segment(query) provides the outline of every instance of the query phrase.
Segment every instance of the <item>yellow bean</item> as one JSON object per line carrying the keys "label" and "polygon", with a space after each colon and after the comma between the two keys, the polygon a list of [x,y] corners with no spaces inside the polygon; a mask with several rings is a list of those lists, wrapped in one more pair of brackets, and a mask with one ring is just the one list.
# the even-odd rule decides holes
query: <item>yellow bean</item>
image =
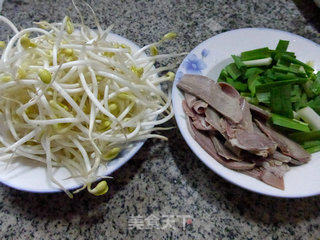
{"label": "yellow bean", "polygon": [[40,76],[41,81],[45,83],[45,84],[49,84],[51,82],[51,78],[52,78],[51,74],[48,70],[44,69],[40,69],[38,73],[39,78]]}
{"label": "yellow bean", "polygon": [[102,195],[108,192],[108,188],[109,189],[106,181],[102,181],[98,183],[95,188],[90,191],[93,195],[98,196]]}

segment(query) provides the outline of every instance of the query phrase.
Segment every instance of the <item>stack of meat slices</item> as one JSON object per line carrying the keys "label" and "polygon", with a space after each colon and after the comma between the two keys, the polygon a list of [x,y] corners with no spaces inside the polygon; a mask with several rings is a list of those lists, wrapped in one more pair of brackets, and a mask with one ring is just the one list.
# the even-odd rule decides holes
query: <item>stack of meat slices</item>
{"label": "stack of meat slices", "polygon": [[227,83],[216,83],[212,80],[204,76],[185,74],[176,86],[185,92],[185,99],[182,103],[182,107],[188,117],[187,121],[190,133],[203,149],[221,164],[230,169],[235,170],[256,178],[274,187],[284,190],[284,183],[283,176],[289,169],[289,165],[300,165],[310,161],[310,154],[304,150],[301,146],[277,132],[267,125],[267,121],[270,116],[268,112],[248,103],[245,99],[241,97],[237,90]]}

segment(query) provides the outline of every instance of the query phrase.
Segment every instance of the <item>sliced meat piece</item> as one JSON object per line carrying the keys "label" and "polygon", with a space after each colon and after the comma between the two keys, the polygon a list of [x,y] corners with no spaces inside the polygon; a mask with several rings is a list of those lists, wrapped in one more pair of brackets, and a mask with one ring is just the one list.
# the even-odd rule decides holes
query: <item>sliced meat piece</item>
{"label": "sliced meat piece", "polygon": [[236,130],[235,133],[235,138],[229,140],[232,145],[242,149],[250,152],[259,156],[266,157],[270,154],[272,154],[275,152],[277,145],[272,141],[265,136],[258,134],[254,132],[250,132],[242,130]]}
{"label": "sliced meat piece", "polygon": [[205,114],[205,120],[214,128],[221,133],[222,131],[220,124],[220,117],[217,112],[210,107],[208,107],[207,109],[206,107]]}
{"label": "sliced meat piece", "polygon": [[271,186],[275,187],[279,189],[284,190],[284,181],[283,177],[280,177],[276,175],[272,172],[270,171],[264,170],[261,175],[261,177],[260,177],[262,181]]}
{"label": "sliced meat piece", "polygon": [[235,123],[239,123],[242,119],[242,112],[239,106],[239,98],[232,97],[224,92],[219,85],[212,80],[204,76],[197,75],[185,74],[177,85],[178,88],[201,99],[207,103],[213,108],[221,114],[230,120]]}
{"label": "sliced meat piece", "polygon": [[194,127],[190,118],[188,118],[187,121],[187,126],[189,131],[191,135],[202,148],[209,154],[214,157],[216,154],[213,144],[211,140],[205,133],[201,132]]}
{"label": "sliced meat piece", "polygon": [[271,157],[276,160],[287,163],[290,162],[291,162],[292,158],[283,154],[278,151],[275,151]]}
{"label": "sliced meat piece", "polygon": [[208,106],[209,105],[205,102],[201,100],[196,100],[198,101],[195,101],[193,105],[193,109],[196,113],[200,114],[204,114],[206,109]]}
{"label": "sliced meat piece", "polygon": [[276,150],[276,143],[271,140],[267,137],[259,130],[259,132],[256,131],[250,132],[246,130],[238,129],[236,125],[232,125],[227,121],[221,118],[220,123],[223,133],[226,138],[230,143],[233,146],[252,153],[259,156],[266,157],[271,154]]}
{"label": "sliced meat piece", "polygon": [[228,149],[234,154],[240,158],[242,158],[242,149],[239,148],[231,145],[231,144],[227,139],[224,144],[227,149]]}
{"label": "sliced meat piece", "polygon": [[266,136],[260,129],[254,121],[253,123],[253,127],[255,132],[258,134],[262,136]]}
{"label": "sliced meat piece", "polygon": [[245,170],[254,168],[255,164],[254,163],[240,162],[228,161],[219,156],[216,151],[214,147],[213,143],[208,135],[196,129],[192,124],[190,118],[189,118],[187,122],[188,128],[190,132],[190,133],[197,143],[211,156],[218,162],[224,166],[230,169],[237,170]]}
{"label": "sliced meat piece", "polygon": [[211,125],[206,122],[204,117],[199,115],[197,116],[196,117],[192,123],[195,127],[196,128],[199,130],[208,131],[213,131],[215,130]]}
{"label": "sliced meat piece", "polygon": [[237,128],[242,128],[240,129],[247,130],[249,132],[253,132],[253,128],[252,115],[251,115],[249,103],[243,98],[240,98],[240,108],[243,113],[243,118],[239,124],[238,123]]}
{"label": "sliced meat piece", "polygon": [[237,126],[235,125],[231,125],[226,119],[222,118],[220,120],[221,131],[222,135],[227,139],[225,140],[231,140],[229,139],[235,138],[235,130],[237,130],[233,128]]}
{"label": "sliced meat piece", "polygon": [[189,108],[189,107],[186,102],[186,100],[184,100],[183,99],[182,104],[183,109],[187,116],[189,116],[193,121],[193,125],[199,130],[203,130],[208,131],[215,130],[211,125],[206,122],[205,117],[202,116],[197,114],[196,112]]}
{"label": "sliced meat piece", "polygon": [[192,109],[194,104],[197,100],[198,99],[194,96],[188,93],[183,94],[185,95],[185,99],[187,104],[190,109]]}
{"label": "sliced meat piece", "polygon": [[210,135],[210,137],[218,154],[222,157],[223,157],[228,160],[240,161],[244,160],[235,155],[221,143],[219,139],[213,135]]}
{"label": "sliced meat piece", "polygon": [[281,165],[276,165],[270,161],[268,162],[264,162],[263,166],[265,169],[266,170],[271,172],[275,175],[279,177],[283,177],[287,171],[288,172],[290,169],[290,167],[285,163],[284,163]]}
{"label": "sliced meat piece", "polygon": [[278,176],[274,174],[274,173],[263,168],[262,167],[258,168],[257,167],[255,168],[250,170],[242,171],[242,173],[257,179],[271,186],[275,187],[279,189],[284,190],[284,180],[282,176]]}
{"label": "sliced meat piece", "polygon": [[221,164],[230,169],[235,170],[241,171],[242,170],[249,170],[254,168],[255,167],[255,163],[251,163],[243,161],[240,162],[236,161],[224,161],[224,163],[221,163]]}
{"label": "sliced meat piece", "polygon": [[192,117],[190,118],[195,119],[196,117],[196,113],[190,108],[188,106],[185,99],[184,101],[183,99],[182,103],[182,107],[187,116]]}
{"label": "sliced meat piece", "polygon": [[255,117],[264,121],[267,121],[271,116],[272,115],[268,112],[260,108],[259,107],[249,103],[249,105],[251,112]]}
{"label": "sliced meat piece", "polygon": [[293,158],[291,158],[290,163],[295,165],[299,165],[297,166],[304,164],[304,162],[302,162]]}
{"label": "sliced meat piece", "polygon": [[264,132],[267,136],[278,144],[278,146],[283,154],[291,157],[303,163],[309,162],[311,155],[298,144],[279,133],[268,127],[256,119],[255,120],[255,121],[260,129]]}
{"label": "sliced meat piece", "polygon": [[240,98],[240,94],[239,93],[234,87],[227,83],[223,82],[220,82],[218,83],[222,90],[223,91],[227,94],[232,97],[239,98]]}
{"label": "sliced meat piece", "polygon": [[254,167],[256,168],[250,170],[244,171],[241,172],[243,173],[259,180],[261,180],[262,172],[263,174],[263,169],[258,167]]}

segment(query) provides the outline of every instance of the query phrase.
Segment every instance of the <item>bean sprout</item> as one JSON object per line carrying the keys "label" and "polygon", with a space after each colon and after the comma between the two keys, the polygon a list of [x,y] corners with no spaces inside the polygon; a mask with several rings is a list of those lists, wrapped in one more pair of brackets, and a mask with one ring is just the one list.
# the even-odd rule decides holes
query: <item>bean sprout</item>
{"label": "bean sprout", "polygon": [[[105,194],[109,188],[104,180],[99,182],[95,188],[91,188],[92,183],[101,178],[98,174],[99,166],[117,157],[119,153],[133,142],[152,138],[167,139],[160,135],[150,133],[154,130],[164,130],[153,126],[167,122],[173,115],[170,96],[161,90],[160,83],[172,80],[175,74],[171,73],[161,77],[157,74],[170,69],[168,67],[154,68],[154,61],[165,58],[181,56],[183,54],[167,54],[159,55],[156,47],[165,40],[175,37],[173,33],[165,35],[160,41],[146,46],[136,52],[124,43],[105,40],[112,27],[103,30],[94,16],[98,32],[85,26],[81,15],[81,24],[73,24],[68,16],[60,23],[39,22],[37,27],[28,28],[20,31],[6,18],[0,15],[0,21],[7,24],[14,32],[14,36],[3,47],[0,62],[0,117],[3,121],[0,136],[0,161],[11,161],[26,158],[46,165],[48,179],[72,198],[72,194],[63,186],[63,182],[55,178],[53,168],[58,167],[66,167],[71,175],[65,179],[74,178],[81,179],[83,186],[74,192],[87,188],[90,193],[97,195]],[[37,34],[35,38],[28,38],[32,34]],[[145,56],[150,49],[151,55]],[[77,12],[81,14],[79,9],[75,6]],[[89,6],[94,15],[93,9]]]}

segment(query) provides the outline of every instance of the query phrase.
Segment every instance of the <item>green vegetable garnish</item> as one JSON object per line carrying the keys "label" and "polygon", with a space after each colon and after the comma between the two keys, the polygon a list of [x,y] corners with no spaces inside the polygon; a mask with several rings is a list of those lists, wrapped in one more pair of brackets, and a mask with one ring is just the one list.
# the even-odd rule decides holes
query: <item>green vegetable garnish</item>
{"label": "green vegetable garnish", "polygon": [[283,40],[279,40],[278,45],[277,43],[276,51],[279,52],[286,52],[289,45],[289,41]]}
{"label": "green vegetable garnish", "polygon": [[314,146],[310,148],[307,148],[306,151],[311,154],[317,152],[319,152],[320,150],[320,145],[316,145],[318,146]]}
{"label": "green vegetable garnish", "polygon": [[302,122],[294,119],[290,119],[276,114],[272,114],[271,120],[273,124],[283,127],[300,131],[305,132],[310,132],[310,130],[307,123]]}
{"label": "green vegetable garnish", "polygon": [[289,85],[281,85],[283,86],[279,86],[271,88],[270,95],[270,101],[271,111],[273,112],[292,119],[293,118],[293,114],[291,100],[291,86]]}
{"label": "green vegetable garnish", "polygon": [[[227,82],[239,91],[241,96],[251,103],[263,108],[267,108],[272,114],[270,122],[284,130],[288,128],[288,132],[298,131],[291,136],[296,140],[304,136],[302,139],[309,138],[320,141],[320,133],[309,131],[320,128],[320,91],[320,72],[316,73],[310,63],[305,63],[297,59],[295,53],[288,51],[289,44],[289,40],[280,40],[274,50],[265,47],[243,52],[239,56],[233,55],[231,56],[234,62],[225,67],[221,72],[218,81]],[[317,147],[309,145],[304,147],[309,149]],[[300,131],[307,136],[299,135]]]}
{"label": "green vegetable garnish", "polygon": [[320,132],[318,129],[318,131],[304,132],[299,132],[290,134],[289,137],[294,140],[300,143],[302,143],[308,141],[319,140],[320,138]]}
{"label": "green vegetable garnish", "polygon": [[267,48],[262,48],[249,51],[243,52],[241,54],[241,60],[244,61],[254,60],[267,58],[271,57],[271,51],[266,47]]}
{"label": "green vegetable garnish", "polygon": [[240,75],[241,77],[241,71],[238,69],[236,64],[234,63],[232,63],[228,65],[225,69],[228,74],[232,77],[232,79],[236,80]]}
{"label": "green vegetable garnish", "polygon": [[271,82],[271,83],[262,84],[258,86],[257,87],[257,92],[270,91],[271,88],[284,85],[295,84],[300,83],[300,84],[304,83],[309,79],[305,78],[294,78],[296,79],[292,79],[280,81]]}

